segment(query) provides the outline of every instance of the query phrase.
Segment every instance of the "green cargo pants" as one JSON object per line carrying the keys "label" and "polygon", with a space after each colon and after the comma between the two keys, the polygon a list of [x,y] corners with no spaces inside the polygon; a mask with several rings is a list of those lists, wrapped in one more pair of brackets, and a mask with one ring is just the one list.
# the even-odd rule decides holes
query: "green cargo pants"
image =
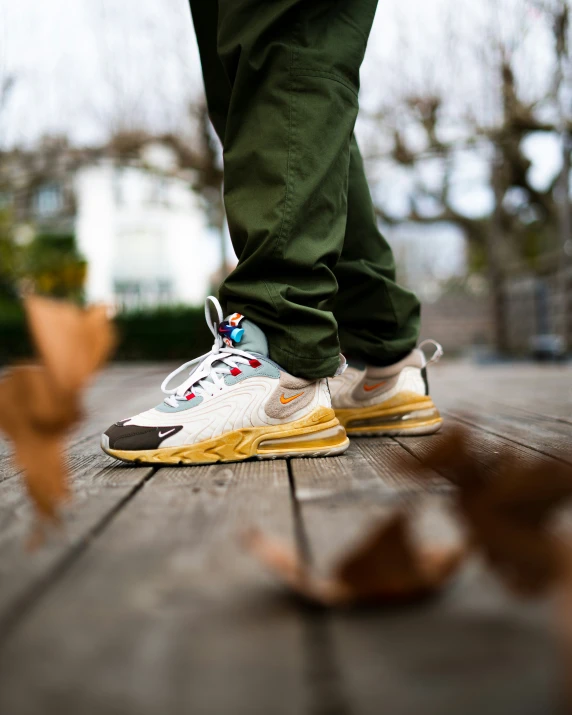
{"label": "green cargo pants", "polygon": [[339,364],[339,352],[374,365],[386,366],[400,359],[416,345],[419,326],[419,304],[415,296],[396,284],[392,251],[378,229],[360,152],[353,133],[358,109],[359,73],[378,0],[190,0],[202,65],[209,114],[223,145],[225,208],[238,265],[219,289],[225,311],[243,313],[267,333],[271,358],[291,374],[309,379],[333,375]]}

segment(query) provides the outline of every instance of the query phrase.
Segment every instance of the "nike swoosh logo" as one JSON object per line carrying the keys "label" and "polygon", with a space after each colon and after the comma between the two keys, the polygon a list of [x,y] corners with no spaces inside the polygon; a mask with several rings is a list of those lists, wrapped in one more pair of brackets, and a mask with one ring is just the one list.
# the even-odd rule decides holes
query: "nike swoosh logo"
{"label": "nike swoosh logo", "polygon": [[389,381],[385,380],[384,381],[377,383],[373,385],[365,385],[364,383],[364,389],[367,393],[368,392],[372,391],[384,385]]}
{"label": "nike swoosh logo", "polygon": [[163,433],[162,434],[159,430],[158,435],[158,437],[161,438],[166,436],[176,431],[174,430],[176,429],[170,429]]}
{"label": "nike swoosh logo", "polygon": [[284,394],[283,393],[280,397],[280,402],[283,404],[287,404],[291,402],[304,394],[305,393],[301,392],[291,397],[286,398]]}

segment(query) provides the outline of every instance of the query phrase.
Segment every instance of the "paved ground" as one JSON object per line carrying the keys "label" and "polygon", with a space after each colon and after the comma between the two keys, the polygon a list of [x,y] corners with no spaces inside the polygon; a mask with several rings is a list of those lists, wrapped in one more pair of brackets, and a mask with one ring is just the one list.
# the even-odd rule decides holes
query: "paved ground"
{"label": "paved ground", "polygon": [[[324,569],[373,519],[389,512],[398,501],[415,510],[420,528],[436,539],[456,538],[445,510],[447,496],[438,482],[427,484],[415,479],[415,465],[430,443],[443,437],[355,440],[346,456],[324,460],[299,460],[174,469],[121,466],[98,451],[98,433],[112,422],[159,401],[159,383],[169,367],[116,365],[103,374],[89,395],[89,418],[72,438],[71,455],[76,496],[63,534],[37,553],[27,554],[23,547],[30,524],[30,510],[8,457],[8,447],[0,442],[0,714],[5,715],[136,715],[214,714],[283,715],[376,714],[544,715],[556,712],[558,665],[544,606],[515,601],[474,562],[468,564],[452,587],[441,597],[415,608],[329,612],[308,608],[290,597],[239,548],[236,534],[254,524],[301,547],[305,543],[316,569]],[[572,460],[572,368],[519,365],[480,367],[444,362],[431,371],[432,393],[450,425],[459,420],[469,429],[474,454],[508,449],[522,460],[543,459],[548,470],[555,459]]]}

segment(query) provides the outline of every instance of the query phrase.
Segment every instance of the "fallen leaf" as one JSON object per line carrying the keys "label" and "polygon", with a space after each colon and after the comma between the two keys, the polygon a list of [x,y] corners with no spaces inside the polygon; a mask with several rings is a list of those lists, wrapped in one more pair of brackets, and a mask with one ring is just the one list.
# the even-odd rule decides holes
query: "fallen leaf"
{"label": "fallen leaf", "polygon": [[562,572],[562,550],[559,545],[560,539],[549,527],[556,508],[572,496],[572,468],[555,460],[550,462],[540,459],[532,464],[523,464],[512,455],[501,451],[486,465],[474,459],[470,453],[465,434],[458,428],[443,443],[434,449],[424,461],[425,465],[438,472],[458,487],[457,506],[469,526],[472,544],[484,554],[490,564],[507,584],[519,592],[535,594],[544,591],[559,578]]}
{"label": "fallen leaf", "polygon": [[61,397],[55,390],[48,374],[43,366],[21,366],[12,369],[0,382],[0,427],[14,444],[14,460],[22,470],[28,492],[40,516],[44,519],[56,521],[56,507],[69,497],[67,474],[63,458],[63,439],[65,432],[79,416],[79,411],[75,402]]}
{"label": "fallen leaf", "polygon": [[554,624],[564,668],[564,675],[563,682],[567,708],[562,712],[572,712],[572,591],[572,545],[569,541],[558,545],[562,550],[563,556],[562,560],[564,565],[562,578],[554,600]]}
{"label": "fallen leaf", "polygon": [[104,363],[111,351],[115,341],[114,332],[107,317],[107,309],[103,306],[93,306],[86,309],[79,308],[73,304],[37,296],[28,296],[24,302],[27,318],[34,343],[43,362],[54,381],[63,391],[80,389],[99,367]]}
{"label": "fallen leaf", "polygon": [[367,602],[385,604],[410,602],[424,598],[440,590],[459,567],[464,555],[463,548],[420,548],[414,541],[405,515],[399,512],[373,529],[359,545],[339,561],[329,577],[321,578],[315,575],[292,548],[265,536],[260,531],[252,531],[247,534],[244,541],[246,548],[262,563],[296,593],[313,602],[326,606],[345,606]]}
{"label": "fallen leaf", "polygon": [[43,522],[57,523],[59,507],[70,497],[69,481],[64,455],[65,438],[68,431],[81,417],[80,399],[83,386],[108,355],[114,342],[113,331],[103,309],[97,308],[84,311],[70,304],[43,298],[31,297],[24,300],[33,339],[43,363],[36,365],[23,365],[12,368],[0,381],[0,428],[14,444],[14,460],[22,470],[28,493],[35,507],[40,520],[35,533],[41,533]]}
{"label": "fallen leaf", "polygon": [[334,578],[345,586],[349,592],[360,598],[366,597],[402,600],[421,598],[439,589],[458,568],[464,553],[462,548],[428,548],[417,546],[413,538],[407,519],[403,513],[398,512],[386,523],[382,523],[369,534],[356,550],[351,552],[339,563],[334,572]]}

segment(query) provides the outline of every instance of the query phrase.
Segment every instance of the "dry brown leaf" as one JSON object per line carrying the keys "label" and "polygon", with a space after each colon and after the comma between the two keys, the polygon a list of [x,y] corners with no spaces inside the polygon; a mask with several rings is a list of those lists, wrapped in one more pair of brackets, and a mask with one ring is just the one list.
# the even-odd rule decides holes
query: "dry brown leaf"
{"label": "dry brown leaf", "polygon": [[41,365],[24,365],[11,368],[5,378],[1,381],[3,410],[0,410],[0,427],[13,439],[18,432],[21,424],[28,424],[36,430],[48,432],[56,432],[66,429],[80,418],[77,393],[62,393],[53,382],[45,367]]}
{"label": "dry brown leaf", "polygon": [[349,553],[337,566],[334,573],[335,579],[346,585],[348,590],[361,598],[366,597],[402,600],[413,599],[425,596],[439,589],[458,567],[463,557],[463,548],[428,548],[416,546],[406,516],[399,511],[387,522],[381,524],[370,533],[356,550]]}
{"label": "dry brown leaf", "polygon": [[59,506],[69,498],[69,481],[64,456],[64,446],[66,431],[81,418],[80,401],[81,388],[107,356],[113,344],[113,332],[103,309],[97,308],[84,311],[64,302],[30,296],[25,302],[32,335],[43,364],[13,367],[0,381],[0,427],[14,444],[14,459],[23,472],[26,487],[41,521],[57,522]]}
{"label": "dry brown leaf", "polygon": [[428,596],[440,590],[459,567],[464,555],[462,548],[422,549],[414,543],[406,517],[401,513],[397,513],[371,531],[361,543],[341,560],[327,578],[317,577],[300,559],[296,552],[288,546],[267,537],[258,531],[249,532],[245,539],[245,545],[258,559],[296,593],[316,603],[327,606],[345,606],[367,602],[385,604],[411,602]]}
{"label": "dry brown leaf", "polygon": [[94,306],[83,310],[72,304],[36,296],[30,296],[25,299],[26,313],[32,336],[40,357],[54,380],[61,390],[78,390],[106,360],[113,347],[115,340],[113,329],[107,317],[107,312],[105,306]]}
{"label": "dry brown leaf", "polygon": [[79,416],[77,405],[70,397],[64,398],[55,390],[45,367],[29,365],[17,367],[11,370],[5,378],[0,381],[0,427],[14,444],[14,460],[23,471],[24,479],[30,496],[40,516],[55,521],[57,506],[69,497],[68,480],[63,458],[63,438],[66,430]]}
{"label": "dry brown leaf", "polygon": [[472,458],[466,444],[466,438],[461,430],[455,430],[451,436],[427,457],[425,464],[443,475],[459,488],[457,503],[470,528],[473,544],[482,550],[489,562],[510,586],[522,593],[536,593],[545,590],[562,574],[562,552],[556,536],[548,527],[557,507],[572,496],[572,468],[556,461],[549,464],[543,460],[531,465],[522,465],[513,455],[500,453],[496,455],[489,469]]}
{"label": "dry brown leaf", "polygon": [[564,667],[564,689],[566,708],[565,712],[572,712],[572,583],[572,544],[568,542],[561,542],[557,547],[562,549],[563,554],[562,559],[564,566],[562,579],[554,601],[555,611],[554,624],[559,643],[560,651]]}

